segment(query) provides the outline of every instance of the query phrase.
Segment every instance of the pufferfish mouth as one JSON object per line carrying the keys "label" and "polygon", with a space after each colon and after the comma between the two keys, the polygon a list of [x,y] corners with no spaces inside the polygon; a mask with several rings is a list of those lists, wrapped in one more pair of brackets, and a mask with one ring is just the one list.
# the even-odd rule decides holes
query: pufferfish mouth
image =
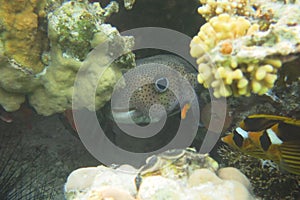
{"label": "pufferfish mouth", "polygon": [[[154,116],[145,115],[144,113],[134,108],[129,108],[131,109],[119,107],[117,106],[113,106],[115,107],[111,108],[111,119],[118,123],[129,124],[134,124],[132,123],[139,124],[143,124],[156,123],[160,121],[163,117],[165,113],[166,112],[156,113],[155,112]],[[181,111],[179,108],[179,104],[173,108],[172,112],[167,113],[168,118],[169,117],[179,113]]]}
{"label": "pufferfish mouth", "polygon": [[143,124],[153,122],[155,122],[149,118],[151,117],[145,115],[141,112],[135,109],[131,109],[119,108],[120,107],[111,109],[112,119],[117,123],[128,124],[132,124],[134,123],[139,124]]}

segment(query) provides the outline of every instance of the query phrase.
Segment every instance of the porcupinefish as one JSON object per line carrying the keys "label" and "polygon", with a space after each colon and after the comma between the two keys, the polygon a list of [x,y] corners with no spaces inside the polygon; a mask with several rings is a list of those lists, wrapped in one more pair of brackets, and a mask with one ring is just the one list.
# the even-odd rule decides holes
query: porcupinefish
{"label": "porcupinefish", "polygon": [[291,173],[300,175],[300,120],[287,117],[262,114],[248,116],[245,120],[241,122],[239,127],[232,133],[222,138],[222,141],[248,154],[259,158],[271,160],[278,164],[280,168]]}
{"label": "porcupinefish", "polygon": [[[187,116],[191,106],[191,102],[197,98],[194,93],[195,92],[185,88],[184,80],[187,80],[193,88],[198,89],[197,78],[197,70],[189,63],[180,57],[173,55],[167,54],[165,55],[158,55],[136,60],[137,68],[143,65],[152,64],[152,66],[156,64],[161,65],[155,68],[152,68],[144,73],[140,71],[132,77],[125,79],[126,86],[119,88],[122,92],[122,96],[115,101],[113,105],[108,104],[97,112],[98,119],[108,119],[112,121],[129,125],[133,122],[137,124],[146,124],[159,121],[160,117],[149,119],[149,109],[151,108],[153,112],[161,112],[162,107],[151,107],[155,104],[160,104],[164,107],[168,116],[173,116],[181,112],[181,118],[185,119]],[[74,136],[78,137],[77,131],[73,117],[73,110],[67,110],[59,117],[64,125]],[[123,100],[127,98],[130,98],[129,110]],[[137,85],[141,86],[130,95],[130,91]],[[184,102],[184,105],[180,109],[179,100]],[[151,82],[150,84],[144,84],[145,79]],[[160,66],[166,66],[170,69],[174,69],[174,71],[167,68]],[[174,93],[178,94],[179,99],[176,97]],[[111,115],[113,111],[115,115]]]}
{"label": "porcupinefish", "polygon": [[[197,84],[196,74],[197,72],[195,68],[189,63],[180,57],[173,55],[165,54],[167,55],[158,55],[140,59],[136,61],[137,66],[137,70],[132,72],[129,77],[125,78],[125,86],[119,89],[120,94],[116,99],[113,94],[114,101],[112,101],[111,109],[113,113],[113,120],[117,122],[126,124],[134,122],[138,124],[156,122],[160,120],[162,115],[162,107],[155,105],[159,105],[163,106],[166,112],[167,116],[173,115],[181,111],[181,117],[182,119],[186,118],[187,113],[190,109],[191,103],[196,97],[194,91],[188,88],[195,88]],[[155,115],[150,118],[149,113],[150,108]],[[129,107],[123,100],[129,98]],[[184,102],[183,105],[179,110],[179,102]],[[193,87],[188,87],[186,83],[188,83]]]}

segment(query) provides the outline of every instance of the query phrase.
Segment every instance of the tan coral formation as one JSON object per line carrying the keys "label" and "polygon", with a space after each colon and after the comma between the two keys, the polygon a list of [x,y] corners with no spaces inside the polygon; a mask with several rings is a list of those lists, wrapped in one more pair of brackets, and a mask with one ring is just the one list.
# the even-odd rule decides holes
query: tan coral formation
{"label": "tan coral formation", "polygon": [[102,198],[112,198],[116,200],[132,200],[136,190],[134,183],[134,178],[137,173],[137,169],[127,165],[123,165],[118,168],[114,169],[103,166],[83,168],[78,169],[72,172],[69,176],[65,185],[65,195],[66,199],[71,200],[84,200],[88,199],[92,200]]}
{"label": "tan coral formation", "polygon": [[[198,82],[202,84],[207,88],[213,88],[215,97],[225,97],[233,95],[238,96],[243,95],[248,96],[254,93],[261,95],[265,94],[269,89],[273,88],[278,76],[278,70],[287,59],[289,55],[299,53],[300,33],[300,16],[299,12],[300,7],[300,3],[290,4],[283,4],[279,2],[272,2],[248,1],[248,4],[257,6],[257,10],[251,17],[238,13],[224,10],[224,12],[216,13],[214,10],[206,11],[212,15],[218,15],[211,18],[209,16],[209,21],[201,27],[199,32],[192,40],[190,44],[190,54],[197,59],[198,68],[199,72],[198,77]],[[200,9],[200,13],[206,15],[201,10],[210,5],[216,1],[206,1]],[[231,3],[239,4],[243,1],[232,1]]]}
{"label": "tan coral formation", "polygon": [[65,185],[65,196],[67,200],[103,199],[128,200],[155,200],[159,199],[186,200],[212,200],[216,199],[229,200],[255,200],[252,194],[252,189],[248,178],[237,169],[232,167],[218,169],[218,163],[207,155],[199,154],[195,152],[174,150],[170,150],[160,154],[151,156],[146,160],[146,164],[138,170],[128,165],[123,165],[118,168],[114,169],[102,166],[77,169],[70,174]]}
{"label": "tan coral formation", "polygon": [[112,187],[108,187],[100,190],[93,190],[89,195],[87,198],[87,200],[135,200],[133,196],[131,196],[128,192],[118,189]]}
{"label": "tan coral formation", "polygon": [[180,179],[175,179],[165,177],[161,175],[157,175],[147,176],[143,181],[138,191],[134,189],[135,187],[135,177],[137,174],[137,170],[133,168],[129,169],[127,165],[125,170],[119,170],[125,166],[115,169],[107,168],[103,166],[96,167],[83,168],[73,171],[69,176],[65,188],[65,195],[67,200],[94,200],[99,199],[130,200],[150,200],[161,199],[184,200],[194,200],[203,199],[208,200],[219,199],[230,200],[234,199],[243,200],[251,200],[255,199],[251,194],[251,186],[249,181],[246,176],[237,169],[232,167],[221,168],[216,173],[206,168],[197,169],[191,173],[186,182]]}
{"label": "tan coral formation", "polygon": [[251,187],[249,181],[245,175],[241,173],[238,169],[229,167],[231,168],[222,168],[215,172],[206,168],[197,169],[190,174],[186,182],[180,179],[176,181],[174,179],[156,175],[146,177],[143,181],[140,187],[138,194],[138,199],[143,200],[168,199],[185,200],[197,200],[195,199],[206,200],[220,199],[229,200],[235,199],[244,200],[250,200],[255,198],[251,194]]}

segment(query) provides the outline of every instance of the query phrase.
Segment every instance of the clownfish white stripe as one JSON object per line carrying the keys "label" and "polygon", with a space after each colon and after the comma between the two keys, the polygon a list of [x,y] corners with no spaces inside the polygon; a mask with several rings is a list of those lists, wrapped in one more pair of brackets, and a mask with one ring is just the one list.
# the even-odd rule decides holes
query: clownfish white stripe
{"label": "clownfish white stripe", "polygon": [[240,135],[245,139],[248,138],[248,132],[239,127],[237,129],[236,127],[236,132]]}
{"label": "clownfish white stripe", "polygon": [[284,142],[279,138],[278,137],[275,132],[271,129],[267,129],[266,131],[268,135],[268,137],[269,137],[272,144],[281,144]]}

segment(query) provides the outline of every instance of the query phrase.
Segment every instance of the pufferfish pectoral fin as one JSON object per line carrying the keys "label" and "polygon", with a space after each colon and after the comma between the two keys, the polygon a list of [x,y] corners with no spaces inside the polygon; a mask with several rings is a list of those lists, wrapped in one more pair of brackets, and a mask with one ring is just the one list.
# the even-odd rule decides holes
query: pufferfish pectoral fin
{"label": "pufferfish pectoral fin", "polygon": [[284,143],[280,145],[281,159],[279,164],[282,169],[294,174],[300,175],[300,139],[299,141],[285,142]]}
{"label": "pufferfish pectoral fin", "polygon": [[181,110],[181,119],[185,119],[187,115],[188,110],[190,109],[191,105],[190,103],[186,103]]}

